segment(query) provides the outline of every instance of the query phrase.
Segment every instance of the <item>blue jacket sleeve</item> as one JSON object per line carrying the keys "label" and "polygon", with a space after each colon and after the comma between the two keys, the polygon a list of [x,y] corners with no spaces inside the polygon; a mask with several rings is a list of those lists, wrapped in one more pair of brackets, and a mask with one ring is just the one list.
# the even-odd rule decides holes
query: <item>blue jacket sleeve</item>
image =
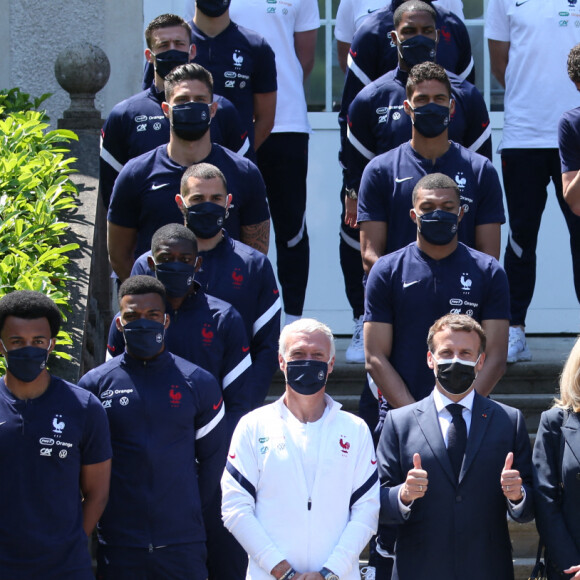
{"label": "blue jacket sleeve", "polygon": [[123,120],[121,115],[116,108],[113,108],[101,132],[102,136],[99,164],[99,194],[105,208],[109,207],[111,197],[115,180],[125,164],[128,160],[126,141],[124,134]]}
{"label": "blue jacket sleeve", "polygon": [[123,353],[125,349],[125,344],[122,332],[119,331],[116,326],[116,318],[120,315],[119,311],[113,318],[110,326],[109,331],[107,342],[107,351],[111,358],[119,355]]}
{"label": "blue jacket sleeve", "polygon": [[477,88],[469,83],[463,83],[466,86],[465,97],[466,102],[469,103],[469,110],[465,113],[466,125],[463,145],[469,149],[478,153],[486,157],[492,162],[492,135],[489,114],[483,97]]}
{"label": "blue jacket sleeve", "polygon": [[257,290],[259,295],[258,307],[254,321],[251,340],[253,395],[252,400],[252,407],[255,408],[263,404],[269,389],[273,375],[278,365],[277,353],[280,330],[280,324],[281,302],[272,267],[268,260],[264,259],[261,269],[261,281],[260,286]]}
{"label": "blue jacket sleeve", "polygon": [[369,109],[369,101],[362,99],[357,96],[350,105],[347,120],[347,138],[344,144],[343,158],[345,166],[345,185],[358,191],[360,187],[361,180],[364,169],[369,162],[376,154],[376,140],[373,133],[372,122],[373,118],[372,113]]}
{"label": "blue jacket sleeve", "polygon": [[222,392],[217,382],[210,373],[198,368],[190,378],[198,398],[198,411],[195,419],[196,439],[195,443],[196,457],[198,464],[198,483],[201,501],[202,509],[206,508],[219,488],[219,484],[225,464],[227,451],[227,430]]}
{"label": "blue jacket sleeve", "polygon": [[238,312],[232,307],[222,319],[219,330],[223,334],[226,348],[222,366],[222,389],[226,411],[228,434],[228,442],[240,418],[251,409],[252,402],[251,359],[250,348],[243,321]]}

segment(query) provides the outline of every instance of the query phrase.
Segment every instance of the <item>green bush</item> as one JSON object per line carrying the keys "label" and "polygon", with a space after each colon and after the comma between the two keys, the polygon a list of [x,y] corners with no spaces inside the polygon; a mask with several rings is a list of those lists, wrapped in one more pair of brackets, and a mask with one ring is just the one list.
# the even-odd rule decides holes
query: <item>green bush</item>
{"label": "green bush", "polygon": [[[0,106],[3,110],[0,114],[0,119],[4,119],[9,115],[13,113],[39,109],[40,105],[52,95],[52,93],[46,93],[39,97],[32,100],[29,94],[23,92],[18,88],[0,90]],[[49,120],[49,117],[47,116],[45,111],[41,111],[43,120]]]}
{"label": "green bush", "polygon": [[[61,144],[78,139],[73,132],[65,130],[48,131],[45,113],[31,110],[7,113],[0,105],[0,296],[15,290],[36,290],[48,295],[58,304],[63,312],[68,308],[69,293],[66,286],[71,277],[67,274],[68,252],[77,248],[77,244],[61,244],[68,227],[67,223],[60,220],[66,217],[66,212],[76,207],[76,188],[69,178],[72,170],[70,166],[74,159],[65,157],[68,152]],[[67,333],[60,331],[57,344],[64,345],[73,343]],[[70,358],[65,352],[58,352],[59,357]],[[0,368],[3,372],[3,359],[0,359]]]}

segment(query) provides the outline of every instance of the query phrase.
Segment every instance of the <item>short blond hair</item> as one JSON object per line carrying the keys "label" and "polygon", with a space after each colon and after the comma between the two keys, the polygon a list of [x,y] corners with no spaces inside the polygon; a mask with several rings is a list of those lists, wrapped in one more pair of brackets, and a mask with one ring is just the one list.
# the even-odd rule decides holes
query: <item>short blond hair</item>
{"label": "short blond hair", "polygon": [[310,318],[301,318],[285,326],[282,330],[279,340],[279,353],[285,360],[286,350],[286,346],[289,335],[297,333],[305,333],[309,334],[319,332],[327,336],[330,343],[330,358],[335,357],[335,346],[334,337],[330,328],[320,321]]}
{"label": "short blond hair", "polygon": [[573,347],[564,366],[560,379],[560,398],[556,398],[554,402],[555,407],[567,409],[571,409],[575,412],[580,412],[580,338],[578,338]]}

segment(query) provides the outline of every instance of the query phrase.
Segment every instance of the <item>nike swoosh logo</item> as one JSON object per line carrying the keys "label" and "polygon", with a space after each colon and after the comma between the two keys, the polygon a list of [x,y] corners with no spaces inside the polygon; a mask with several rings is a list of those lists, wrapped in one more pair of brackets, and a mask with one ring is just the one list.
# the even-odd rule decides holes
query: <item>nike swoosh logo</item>
{"label": "nike swoosh logo", "polygon": [[408,282],[403,282],[403,288],[408,288],[408,287],[413,285],[419,282],[421,280],[414,280],[416,281]]}
{"label": "nike swoosh logo", "polygon": [[521,0],[523,1],[516,2],[516,7],[518,7],[528,2],[530,0]]}
{"label": "nike swoosh logo", "polygon": [[223,396],[218,402],[218,403],[213,405],[213,410],[217,410],[221,405],[223,401]]}
{"label": "nike swoosh logo", "polygon": [[236,455],[236,454],[231,455],[230,453],[229,457],[232,459],[235,459]]}
{"label": "nike swoosh logo", "polygon": [[1,423],[0,421],[0,425],[2,425],[6,423],[8,421],[2,421]]}
{"label": "nike swoosh logo", "polygon": [[376,460],[371,460],[371,464],[375,465],[377,462]]}
{"label": "nike swoosh logo", "polygon": [[164,184],[156,184],[151,186],[151,190],[156,190],[164,187],[170,184],[166,183],[162,183]]}
{"label": "nike swoosh logo", "polygon": [[380,8],[375,8],[377,9],[368,9],[368,14],[370,14],[378,10]]}
{"label": "nike swoosh logo", "polygon": [[244,352],[248,352],[250,349],[249,345],[248,347],[242,347],[242,351]]}
{"label": "nike swoosh logo", "polygon": [[398,183],[400,183],[411,179],[414,177],[410,176],[412,177],[399,178],[395,178],[395,182]]}

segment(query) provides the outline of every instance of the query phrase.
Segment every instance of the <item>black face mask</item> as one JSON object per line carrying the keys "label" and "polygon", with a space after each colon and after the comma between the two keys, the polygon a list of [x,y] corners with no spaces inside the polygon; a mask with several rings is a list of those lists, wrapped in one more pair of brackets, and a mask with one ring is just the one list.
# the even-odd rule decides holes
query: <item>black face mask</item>
{"label": "black face mask", "polygon": [[442,210],[436,210],[416,217],[419,223],[419,232],[427,242],[436,245],[445,245],[451,242],[456,234],[458,225],[458,215]]}
{"label": "black face mask", "polygon": [[4,348],[8,371],[21,382],[29,383],[34,381],[46,367],[49,353],[47,349],[32,346],[28,346],[8,351]]}
{"label": "black face mask", "polygon": [[155,71],[164,79],[172,70],[178,66],[189,63],[189,52],[185,52],[177,50],[168,50],[155,55]]}
{"label": "black face mask", "polygon": [[203,202],[187,208],[187,226],[196,236],[202,239],[211,239],[221,231],[226,217],[226,207],[210,202]]}
{"label": "black face mask", "polygon": [[416,35],[397,44],[398,53],[400,57],[410,69],[414,66],[423,62],[429,61],[434,62],[436,55],[436,41],[423,35]]}
{"label": "black face mask", "polygon": [[432,138],[439,136],[449,126],[450,118],[450,108],[434,103],[429,103],[420,107],[411,108],[414,114],[413,125],[418,132],[425,137]]}
{"label": "black face mask", "polygon": [[468,391],[476,378],[475,367],[479,360],[479,356],[475,362],[462,360],[456,357],[452,359],[444,359],[437,361],[437,372],[436,376],[439,383],[442,388],[449,393],[455,395],[460,395]]}
{"label": "black face mask", "polygon": [[212,17],[218,17],[224,14],[229,8],[231,0],[196,0],[196,6],[201,12],[207,16]]}
{"label": "black face mask", "polygon": [[162,351],[165,333],[165,329],[164,324],[156,321],[145,319],[138,319],[127,323],[123,327],[123,333],[127,351],[136,358],[141,359],[151,359]]}
{"label": "black face mask", "polygon": [[187,141],[196,141],[202,138],[208,131],[211,123],[210,104],[195,102],[190,102],[172,106],[172,112],[171,125],[175,134],[180,138]]}
{"label": "black face mask", "polygon": [[179,298],[185,296],[189,291],[194,282],[195,267],[193,264],[189,264],[182,262],[169,262],[155,265],[155,272],[157,279],[163,283],[168,296]]}
{"label": "black face mask", "polygon": [[328,363],[323,361],[311,360],[297,360],[286,362],[286,380],[292,389],[298,393],[304,395],[312,395],[318,392],[325,386],[328,372]]}

